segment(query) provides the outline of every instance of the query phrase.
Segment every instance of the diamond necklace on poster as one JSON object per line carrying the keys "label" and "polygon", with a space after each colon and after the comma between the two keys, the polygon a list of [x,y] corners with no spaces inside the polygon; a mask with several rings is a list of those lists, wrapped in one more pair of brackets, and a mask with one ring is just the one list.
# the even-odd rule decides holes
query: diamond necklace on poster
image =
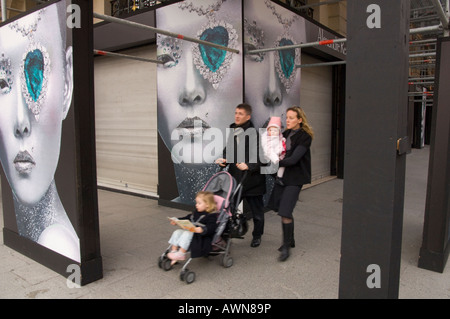
{"label": "diamond necklace on poster", "polygon": [[[221,7],[226,0],[220,0],[215,3],[210,5],[205,8],[201,5],[196,7],[194,5],[194,1],[184,1],[178,5],[181,10],[188,10],[189,13],[195,12],[200,16],[204,16],[209,20],[196,35],[199,39],[235,49],[238,45],[238,36],[237,32],[232,25],[227,23],[223,20],[217,21],[216,17],[216,13]],[[196,44],[193,48],[193,54],[194,64],[204,79],[211,83],[214,89],[218,88],[219,84],[228,72],[230,68],[233,58],[233,53],[201,44]]]}
{"label": "diamond necklace on poster", "polygon": [[18,21],[13,22],[9,25],[10,29],[15,31],[24,37],[28,38],[30,43],[22,58],[20,78],[21,82],[22,93],[27,104],[32,113],[34,114],[36,121],[39,121],[40,112],[48,90],[48,79],[50,72],[50,62],[49,55],[45,47],[44,47],[34,39],[34,34],[36,31],[41,18],[41,16],[45,9],[38,11],[37,16],[33,22],[28,25],[20,26]]}
{"label": "diamond necklace on poster", "polygon": [[[280,79],[284,86],[288,94],[295,80],[297,72],[296,71],[296,65],[301,64],[301,54],[300,49],[287,49],[285,50],[280,50],[275,56],[275,66]],[[264,0],[267,7],[277,19],[279,23],[283,26],[284,31],[282,35],[278,37],[274,45],[276,47],[288,46],[297,44],[294,39],[289,33],[289,30],[294,22],[299,19],[298,15],[294,13],[291,19],[283,18],[281,14],[277,12],[275,5],[269,0]]]}

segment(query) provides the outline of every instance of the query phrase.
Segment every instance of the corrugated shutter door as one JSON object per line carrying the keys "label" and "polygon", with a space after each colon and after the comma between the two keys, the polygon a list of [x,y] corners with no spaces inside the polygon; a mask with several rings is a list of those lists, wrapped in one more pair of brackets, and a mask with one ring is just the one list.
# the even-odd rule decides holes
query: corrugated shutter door
{"label": "corrugated shutter door", "polygon": [[[156,79],[156,64],[106,57],[96,57],[95,62],[97,163],[98,184],[105,187],[147,195],[156,196],[158,182],[157,133],[157,102]],[[302,68],[301,103],[315,131],[315,137],[312,148],[312,175],[313,183],[330,177],[332,105],[332,67],[327,67]],[[152,59],[156,59],[156,46],[152,45],[126,51],[120,53],[144,57]],[[323,62],[303,53],[302,58],[302,64]]]}
{"label": "corrugated shutter door", "polygon": [[[330,177],[331,148],[332,128],[332,67],[312,67],[312,68],[302,68],[301,95],[301,106],[305,111],[309,121],[313,127],[315,135],[311,149],[312,163],[312,181],[313,183]],[[323,62],[305,54],[302,54],[302,64],[310,64]]]}
{"label": "corrugated shutter door", "polygon": [[[98,185],[106,187],[156,197],[158,180],[157,133],[157,113],[156,64],[125,59],[106,57],[97,57],[94,62],[95,70],[95,81],[97,169]],[[156,45],[124,51],[120,53],[152,59],[156,59]]]}

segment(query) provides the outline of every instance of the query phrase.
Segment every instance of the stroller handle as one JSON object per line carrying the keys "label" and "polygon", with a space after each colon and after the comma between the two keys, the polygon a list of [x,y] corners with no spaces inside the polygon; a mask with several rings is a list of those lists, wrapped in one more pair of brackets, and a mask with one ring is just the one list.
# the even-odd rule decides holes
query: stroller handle
{"label": "stroller handle", "polygon": [[[243,183],[247,177],[248,173],[248,170],[244,170],[246,171],[243,171],[243,174],[241,179],[239,185]],[[227,167],[227,165],[225,166],[220,166],[219,164],[219,172],[220,172],[224,171]]]}

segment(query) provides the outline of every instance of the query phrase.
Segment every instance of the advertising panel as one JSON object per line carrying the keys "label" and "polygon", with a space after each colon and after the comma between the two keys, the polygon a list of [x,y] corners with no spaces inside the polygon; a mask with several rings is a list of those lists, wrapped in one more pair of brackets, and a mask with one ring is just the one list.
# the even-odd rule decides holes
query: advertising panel
{"label": "advertising panel", "polygon": [[[158,35],[158,59],[166,63],[158,66],[158,130],[164,153],[159,151],[159,174],[160,199],[191,205],[194,203],[195,195],[219,168],[214,162],[216,158],[221,157],[227,128],[234,120],[234,108],[243,101],[243,76],[242,55],[176,38]],[[242,51],[242,0],[216,1],[197,1],[180,2],[158,9],[156,14],[158,28],[203,40]],[[170,191],[161,192],[163,188],[174,189],[174,196],[168,195]],[[175,176],[176,185],[170,177]]]}
{"label": "advertising panel", "polygon": [[[96,271],[101,275],[101,261],[98,234],[98,215],[95,170],[95,142],[93,108],[92,82],[88,80],[92,75],[86,70],[92,62],[92,51],[86,52],[92,37],[82,37],[82,33],[92,33],[92,21],[89,26],[88,1],[63,1],[51,1],[48,5],[38,7],[35,11],[21,15],[0,25],[0,103],[2,110],[0,114],[0,159],[2,167],[2,194],[4,225],[4,244],[61,273],[65,273],[69,265],[78,265],[95,260],[100,267]],[[89,156],[89,161],[82,161],[81,157]],[[80,145],[84,145],[84,150],[80,150]]]}

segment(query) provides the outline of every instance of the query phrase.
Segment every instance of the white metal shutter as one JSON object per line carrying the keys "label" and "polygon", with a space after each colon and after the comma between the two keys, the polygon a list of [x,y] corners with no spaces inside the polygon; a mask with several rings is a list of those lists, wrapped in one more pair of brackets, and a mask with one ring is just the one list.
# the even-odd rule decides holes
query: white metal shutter
{"label": "white metal shutter", "polygon": [[[156,65],[149,63],[106,57],[96,57],[95,62],[96,121],[97,147],[97,163],[98,185],[152,196],[156,196],[158,180],[157,135],[157,116]],[[300,104],[304,109],[315,132],[315,137],[312,147],[312,179],[314,183],[330,177],[331,146],[332,96],[332,67],[327,67],[302,68],[301,100]],[[156,59],[156,45],[125,51],[121,53]],[[323,62],[305,54],[302,57],[302,64]]]}
{"label": "white metal shutter", "polygon": [[[311,149],[312,165],[312,183],[314,184],[330,177],[331,148],[332,130],[332,67],[312,67],[310,68],[302,68],[301,95],[301,106],[304,110],[313,129],[315,134]],[[310,64],[323,62],[303,53],[302,58],[302,64]]]}
{"label": "white metal shutter", "polygon": [[[157,113],[156,64],[125,59],[106,57],[96,57],[94,62],[95,70],[95,97],[97,164],[97,171],[98,185],[115,189],[152,196],[156,196],[158,181],[157,133]],[[150,45],[121,52],[122,53],[156,60],[156,45]]]}

